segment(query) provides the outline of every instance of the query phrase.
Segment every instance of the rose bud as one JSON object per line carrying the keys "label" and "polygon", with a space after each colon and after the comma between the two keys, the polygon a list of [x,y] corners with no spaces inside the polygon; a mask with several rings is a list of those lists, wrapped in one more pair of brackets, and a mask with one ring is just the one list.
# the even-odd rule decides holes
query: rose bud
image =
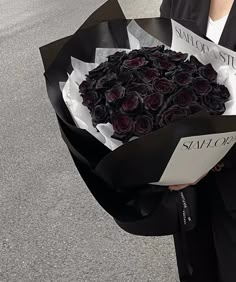
{"label": "rose bud", "polygon": [[124,112],[132,112],[137,109],[139,105],[140,99],[137,93],[135,92],[133,92],[126,96],[122,102],[121,107]]}
{"label": "rose bud", "polygon": [[209,93],[212,89],[212,87],[207,79],[201,78],[194,78],[192,81],[193,90],[197,93],[197,94],[202,95]]}
{"label": "rose bud", "polygon": [[152,131],[153,125],[153,120],[150,116],[146,115],[142,116],[140,116],[136,119],[134,127],[134,134],[137,136],[142,136],[146,135]]}
{"label": "rose bud", "polygon": [[124,97],[125,93],[125,88],[120,85],[118,85],[109,90],[105,92],[106,99],[108,103],[113,103],[120,99]]}
{"label": "rose bud", "polygon": [[133,123],[132,119],[128,115],[122,114],[118,114],[117,116],[113,118],[112,124],[116,135],[120,135],[122,136],[132,131],[133,127]]}
{"label": "rose bud", "polygon": [[149,95],[144,98],[144,106],[146,110],[157,111],[163,104],[163,100],[164,100],[162,95],[158,94],[151,94],[153,95]]}

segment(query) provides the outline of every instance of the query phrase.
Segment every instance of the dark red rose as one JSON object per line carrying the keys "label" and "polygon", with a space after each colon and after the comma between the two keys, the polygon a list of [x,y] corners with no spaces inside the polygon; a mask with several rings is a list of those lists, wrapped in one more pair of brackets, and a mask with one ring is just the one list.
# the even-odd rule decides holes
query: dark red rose
{"label": "dark red rose", "polygon": [[148,134],[152,131],[153,127],[153,120],[150,116],[144,115],[142,116],[138,116],[136,120],[135,121],[134,130],[134,134],[137,136],[143,136]]}
{"label": "dark red rose", "polygon": [[194,114],[202,111],[205,110],[204,107],[202,107],[199,103],[195,102],[193,102],[189,107],[189,114]]}
{"label": "dark red rose", "polygon": [[160,71],[158,69],[152,68],[146,68],[141,71],[143,72],[140,72],[141,77],[144,83],[145,82],[147,83],[154,80],[159,77],[160,77]]}
{"label": "dark red rose", "polygon": [[197,94],[202,95],[209,93],[212,89],[212,87],[208,80],[203,78],[194,78],[192,82],[192,85],[193,89]]}
{"label": "dark red rose", "polygon": [[123,61],[123,65],[125,68],[132,69],[136,69],[141,67],[147,64],[148,62],[144,59],[146,58],[141,57],[137,57],[133,59],[125,60]]}
{"label": "dark red rose", "polygon": [[88,90],[89,90],[93,89],[96,83],[96,81],[97,80],[88,78],[80,84],[79,87],[80,92],[83,93],[87,91]]}
{"label": "dark red rose", "polygon": [[166,50],[165,52],[167,53],[170,60],[177,62],[183,62],[187,59],[188,55],[189,54],[184,53],[186,54],[180,52],[176,52],[171,50]]}
{"label": "dark red rose", "polygon": [[186,107],[193,103],[192,102],[196,100],[196,97],[191,88],[190,87],[188,88],[184,88],[180,89],[177,93],[174,94],[172,100],[173,98],[173,104],[183,107]]}
{"label": "dark red rose", "polygon": [[123,85],[128,83],[134,79],[134,77],[131,71],[121,71],[118,76],[118,81],[120,81]]}
{"label": "dark red rose", "polygon": [[113,103],[120,99],[124,97],[125,93],[125,88],[120,85],[118,85],[107,91],[105,95],[106,95],[106,99],[108,103]]}
{"label": "dark red rose", "polygon": [[155,90],[160,93],[163,94],[167,94],[171,93],[176,89],[175,85],[172,81],[165,78],[160,78],[162,79],[157,79],[155,80],[153,85]]}
{"label": "dark red rose", "polygon": [[108,114],[105,106],[101,105],[99,105],[95,107],[92,113],[92,117],[93,123],[94,124],[98,125],[97,124],[106,122],[106,119]]}
{"label": "dark red rose", "polygon": [[219,115],[223,114],[225,111],[226,110],[225,105],[221,100],[216,97],[215,97],[209,93],[208,95],[205,95],[201,97],[201,104],[209,113]]}
{"label": "dark red rose", "polygon": [[183,86],[189,85],[192,81],[192,77],[191,73],[190,73],[186,71],[180,71],[176,73],[175,76],[175,81],[178,85]]}
{"label": "dark red rose", "polygon": [[161,128],[166,126],[171,123],[176,121],[179,120],[186,118],[188,114],[188,110],[186,108],[182,108],[178,106],[175,105],[171,107],[166,109],[161,115],[157,115],[157,126]]}
{"label": "dark red rose", "polygon": [[150,93],[152,89],[150,88],[148,84],[144,83],[133,83],[127,86],[127,93],[132,92],[137,92],[140,96],[144,97],[148,95],[148,93]]}
{"label": "dark red rose", "polygon": [[133,128],[133,122],[130,116],[123,114],[119,114],[115,118],[114,117],[112,122],[115,134],[118,135],[123,136],[131,132]]}
{"label": "dark red rose", "polygon": [[164,100],[162,95],[158,94],[151,94],[153,95],[149,95],[144,98],[144,106],[146,110],[155,111],[157,111],[163,104],[163,100]]}
{"label": "dark red rose", "polygon": [[137,93],[135,92],[131,93],[128,94],[130,95],[128,95],[124,98],[122,102],[121,107],[124,112],[132,112],[138,108],[140,101],[140,99]]}
{"label": "dark red rose", "polygon": [[197,66],[189,62],[184,62],[180,64],[179,69],[183,71],[186,71],[191,72],[191,73],[196,71],[197,70]]}
{"label": "dark red rose", "polygon": [[157,66],[161,69],[163,69],[167,71],[170,71],[175,69],[176,68],[176,64],[174,62],[168,61],[162,61],[158,62]]}
{"label": "dark red rose", "polygon": [[98,93],[95,91],[86,91],[86,93],[82,95],[83,103],[83,105],[88,107],[90,109],[94,108],[95,105],[99,102],[101,97],[99,97]]}
{"label": "dark red rose", "polygon": [[96,85],[96,89],[105,88],[109,87],[115,84],[115,83],[117,79],[117,75],[114,73],[108,73],[108,74],[102,77],[97,81]]}
{"label": "dark red rose", "polygon": [[97,80],[98,79],[104,76],[108,70],[109,66],[108,62],[107,61],[102,63],[99,66],[94,69],[90,71],[89,72],[89,78],[93,79],[91,78],[93,78]]}
{"label": "dark red rose", "polygon": [[114,63],[121,62],[126,56],[127,58],[127,53],[124,51],[121,52],[119,51],[115,53],[114,54],[107,57],[108,58],[108,62],[110,62]]}
{"label": "dark red rose", "polygon": [[215,82],[217,78],[217,73],[214,69],[211,64],[207,64],[209,65],[206,65],[202,67],[199,68],[199,71],[202,76],[212,82]]}
{"label": "dark red rose", "polygon": [[213,83],[212,86],[212,91],[208,94],[210,95],[224,103],[225,102],[229,100],[230,96],[229,90],[223,85],[219,85],[215,83]]}

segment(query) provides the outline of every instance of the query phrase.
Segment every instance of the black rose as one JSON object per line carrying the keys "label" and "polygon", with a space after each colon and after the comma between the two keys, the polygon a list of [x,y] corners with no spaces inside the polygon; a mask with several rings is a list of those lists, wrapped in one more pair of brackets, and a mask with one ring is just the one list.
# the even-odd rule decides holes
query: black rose
{"label": "black rose", "polygon": [[155,111],[156,111],[161,108],[161,107],[163,104],[163,100],[164,100],[162,95],[158,94],[151,94],[153,95],[149,95],[144,98],[144,106],[146,110]]}
{"label": "black rose", "polygon": [[169,61],[161,61],[157,63],[157,66],[161,69],[165,70],[166,71],[170,71],[175,69],[176,68],[176,64],[175,63],[168,60]]}
{"label": "black rose", "polygon": [[94,108],[95,105],[99,102],[101,98],[96,91],[86,91],[86,93],[82,95],[83,103],[83,105],[88,107],[90,110]]}
{"label": "black rose", "polygon": [[93,123],[94,124],[98,125],[97,124],[106,122],[107,114],[108,116],[107,112],[106,107],[102,105],[99,105],[95,107],[92,113],[92,117]]}
{"label": "black rose", "polygon": [[152,131],[153,127],[153,120],[150,116],[146,115],[142,115],[144,116],[138,116],[136,120],[135,119],[134,130],[134,134],[137,136],[143,136],[148,134]]}
{"label": "black rose", "polygon": [[124,114],[120,114],[113,118],[112,123],[115,134],[116,135],[123,136],[131,132],[133,128],[133,121],[130,116]]}
{"label": "black rose", "polygon": [[123,63],[123,67],[127,68],[128,69],[136,69],[141,67],[147,64],[148,62],[144,59],[146,58],[141,57],[137,57],[133,59],[124,60]]}
{"label": "black rose", "polygon": [[202,95],[209,93],[212,89],[212,87],[210,83],[207,79],[202,78],[198,77],[200,78],[194,78],[192,82],[192,85],[193,89],[197,94]]}
{"label": "black rose", "polygon": [[223,85],[219,85],[215,83],[213,83],[212,86],[212,91],[208,94],[219,100],[222,102],[225,102],[229,100],[230,96],[229,90]]}
{"label": "black rose", "polygon": [[83,93],[89,90],[93,89],[96,83],[96,81],[97,80],[88,78],[80,84],[79,87],[80,92]]}
{"label": "black rose", "polygon": [[164,51],[166,52],[164,53],[168,54],[169,59],[176,62],[183,62],[187,59],[188,55],[189,54],[178,52],[176,52],[169,49],[168,49]]}
{"label": "black rose", "polygon": [[147,68],[143,69],[140,73],[140,76],[143,81],[147,83],[152,81],[159,77],[160,77],[161,74],[159,70],[154,68]]}
{"label": "black rose", "polygon": [[104,76],[99,79],[98,80],[96,84],[96,89],[104,88],[108,88],[115,84],[115,83],[117,80],[117,75],[114,73],[108,73],[108,74]]}
{"label": "black rose", "polygon": [[158,92],[162,94],[166,94],[171,93],[175,90],[176,86],[175,85],[172,81],[165,78],[160,78],[162,79],[157,79],[155,80],[153,85],[155,90]]}
{"label": "black rose", "polygon": [[221,100],[217,98],[212,95],[208,94],[201,97],[201,104],[208,112],[212,114],[216,114],[220,115],[224,113],[225,111],[225,105]]}
{"label": "black rose", "polygon": [[193,103],[193,101],[195,101],[197,99],[191,88],[190,87],[188,88],[183,88],[181,89],[171,97],[173,100],[173,104],[183,107],[186,107]]}
{"label": "black rose", "polygon": [[120,99],[124,97],[125,93],[125,88],[120,85],[118,85],[108,90],[105,95],[106,97],[107,102],[109,103],[113,103]]}
{"label": "black rose", "polygon": [[89,78],[91,78],[98,79],[102,77],[107,73],[109,66],[108,62],[107,61],[102,63],[99,66],[94,69],[90,71],[89,72]]}
{"label": "black rose", "polygon": [[119,51],[115,53],[114,54],[107,57],[108,58],[108,62],[110,62],[115,63],[120,62],[125,58],[127,57],[127,53],[124,51],[121,52]]}
{"label": "black rose", "polygon": [[124,70],[126,71],[121,71],[118,76],[118,79],[123,85],[128,83],[133,80],[134,77],[131,71],[130,71]]}
{"label": "black rose", "polygon": [[199,71],[202,76],[212,82],[215,82],[217,78],[217,73],[214,69],[211,64],[207,64],[209,65],[206,65],[202,67],[199,68]]}
{"label": "black rose", "polygon": [[131,112],[135,111],[138,107],[140,102],[140,99],[137,93],[135,92],[131,93],[128,94],[130,95],[128,95],[124,98],[122,102],[121,107],[124,112]]}
{"label": "black rose", "polygon": [[148,84],[144,83],[131,83],[131,84],[127,86],[127,90],[128,94],[130,92],[137,92],[140,96],[144,97],[148,95],[151,91],[152,90],[149,86]]}
{"label": "black rose", "polygon": [[189,107],[189,113],[190,115],[193,114],[200,112],[204,110],[205,110],[203,106],[202,106],[198,103],[197,102],[193,102]]}
{"label": "black rose", "polygon": [[180,70],[185,71],[191,72],[191,73],[196,71],[197,70],[197,66],[189,62],[184,62],[180,64],[179,67]]}
{"label": "black rose", "polygon": [[192,77],[191,73],[190,73],[186,71],[180,71],[176,73],[175,76],[175,81],[178,85],[183,86],[185,86],[191,83],[192,81]]}
{"label": "black rose", "polygon": [[163,111],[161,115],[157,115],[157,121],[156,119],[157,124],[158,125],[156,126],[161,128],[166,126],[169,124],[178,120],[180,120],[187,117],[188,113],[188,111],[186,108],[182,108],[178,106],[175,105]]}

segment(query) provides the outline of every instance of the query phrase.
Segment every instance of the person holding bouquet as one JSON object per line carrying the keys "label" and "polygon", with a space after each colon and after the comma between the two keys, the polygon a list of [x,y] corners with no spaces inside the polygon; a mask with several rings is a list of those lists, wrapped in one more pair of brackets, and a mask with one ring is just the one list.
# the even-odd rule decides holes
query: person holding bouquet
{"label": "person holding bouquet", "polygon": [[[180,281],[185,282],[236,282],[236,177],[235,175],[236,163],[235,145],[225,158],[211,171],[206,176],[195,183],[169,186],[170,190],[178,191],[194,185],[197,190],[199,200],[198,213],[198,224],[196,228],[186,233],[187,239],[189,260],[193,268],[192,276],[186,275],[184,271],[186,262],[183,257],[183,249],[181,245],[181,234],[175,234],[174,237]],[[194,25],[197,28],[200,35],[205,35],[214,42],[236,52],[236,39],[234,30],[236,22],[236,3],[232,0],[193,0],[189,1],[183,0],[164,0],[161,5],[160,10],[161,16],[179,21],[184,25],[191,30]]]}

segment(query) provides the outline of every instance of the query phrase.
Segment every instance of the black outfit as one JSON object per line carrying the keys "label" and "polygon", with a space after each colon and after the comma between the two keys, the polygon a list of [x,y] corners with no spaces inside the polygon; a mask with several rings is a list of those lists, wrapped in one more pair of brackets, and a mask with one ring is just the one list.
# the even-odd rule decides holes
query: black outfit
{"label": "black outfit", "polygon": [[[195,229],[186,233],[188,249],[189,259],[193,269],[193,274],[191,277],[185,273],[185,261],[183,254],[183,248],[180,234],[175,234],[174,236],[179,273],[181,282],[236,282],[236,183],[236,178],[235,174],[236,170],[236,162],[235,145],[224,159],[226,166],[221,172],[211,173],[196,186],[199,201],[198,214],[198,224]],[[210,0],[164,0],[161,6],[161,16],[176,20],[195,32],[198,30],[199,35],[206,35],[208,18],[210,6]],[[236,16],[236,1],[234,3],[229,16],[220,40],[219,44],[232,50],[236,51],[236,38],[235,34]]]}

